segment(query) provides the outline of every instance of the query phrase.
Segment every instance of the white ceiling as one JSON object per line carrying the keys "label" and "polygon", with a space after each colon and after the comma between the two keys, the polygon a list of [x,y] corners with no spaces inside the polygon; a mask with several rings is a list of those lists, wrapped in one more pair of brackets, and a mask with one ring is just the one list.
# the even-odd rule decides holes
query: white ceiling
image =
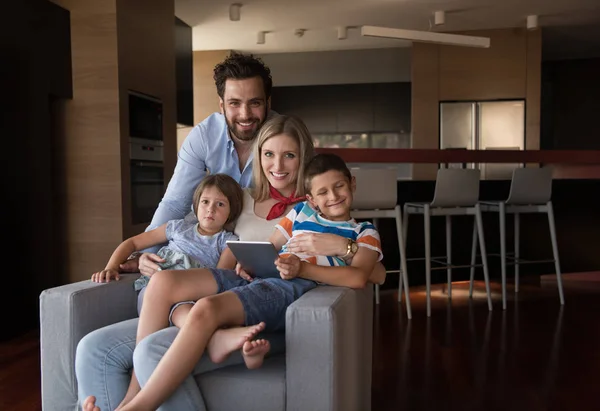
{"label": "white ceiling", "polygon": [[[193,50],[226,50],[230,49],[261,54],[270,53],[378,48],[410,46],[410,43],[397,40],[360,37],[360,29],[350,29],[346,40],[338,40],[336,27],[344,26],[378,25],[382,26],[418,30],[429,30],[434,11],[443,9],[446,13],[446,25],[431,28],[435,31],[456,31],[495,28],[524,27],[527,15],[538,14],[540,27],[547,27],[550,32],[559,33],[558,40],[568,27],[580,27],[575,37],[566,35],[571,41],[583,38],[590,42],[581,27],[600,27],[600,0],[229,0],[175,0],[175,10],[178,17],[193,27]],[[236,2],[242,3],[240,21],[235,22],[229,21],[229,5]],[[256,44],[257,31],[267,31],[265,44]],[[600,30],[594,30],[599,35],[588,46],[600,48]],[[294,35],[295,29],[306,29],[305,35],[300,38]]]}

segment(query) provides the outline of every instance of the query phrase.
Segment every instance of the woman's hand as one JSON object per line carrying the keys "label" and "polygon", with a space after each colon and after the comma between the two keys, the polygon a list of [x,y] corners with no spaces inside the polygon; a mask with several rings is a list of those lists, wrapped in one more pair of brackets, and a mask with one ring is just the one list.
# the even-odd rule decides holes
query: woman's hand
{"label": "woman's hand", "polygon": [[299,275],[301,264],[301,260],[295,254],[291,254],[286,257],[279,257],[275,262],[276,267],[280,273],[280,277],[285,280],[290,280],[297,277]]}
{"label": "woman's hand", "polygon": [[140,256],[139,263],[139,272],[147,276],[151,276],[158,271],[159,271],[160,267],[156,263],[162,263],[166,260],[153,253],[144,253]]}
{"label": "woman's hand", "polygon": [[289,252],[309,255],[314,256],[318,255],[335,256],[344,256],[347,252],[348,240],[345,238],[334,234],[316,233],[305,233],[293,237],[287,247]]}
{"label": "woman's hand", "polygon": [[250,282],[254,281],[253,280],[253,277],[248,274],[241,266],[239,263],[237,263],[235,269],[236,274],[242,278]]}
{"label": "woman's hand", "polygon": [[118,271],[113,269],[105,269],[101,271],[94,273],[91,278],[91,281],[99,283],[110,282],[111,279],[116,279],[114,280],[119,281],[120,277]]}

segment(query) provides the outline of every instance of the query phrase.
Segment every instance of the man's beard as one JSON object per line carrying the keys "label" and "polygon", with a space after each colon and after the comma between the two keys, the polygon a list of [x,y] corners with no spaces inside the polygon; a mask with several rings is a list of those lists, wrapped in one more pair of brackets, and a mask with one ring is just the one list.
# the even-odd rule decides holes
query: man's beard
{"label": "man's beard", "polygon": [[265,112],[264,121],[260,121],[258,118],[253,118],[248,120],[253,122],[258,126],[253,130],[244,131],[236,129],[236,123],[231,121],[228,117],[226,113],[224,114],[230,135],[234,136],[241,141],[251,141],[255,139],[261,127],[266,119],[266,109]]}

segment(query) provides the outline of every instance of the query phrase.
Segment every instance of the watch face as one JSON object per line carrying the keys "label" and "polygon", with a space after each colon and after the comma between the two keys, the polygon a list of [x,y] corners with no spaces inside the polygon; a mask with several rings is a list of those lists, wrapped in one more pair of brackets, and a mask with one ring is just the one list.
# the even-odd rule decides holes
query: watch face
{"label": "watch face", "polygon": [[358,245],[357,243],[353,241],[351,247],[351,249],[352,253],[356,253],[358,250]]}

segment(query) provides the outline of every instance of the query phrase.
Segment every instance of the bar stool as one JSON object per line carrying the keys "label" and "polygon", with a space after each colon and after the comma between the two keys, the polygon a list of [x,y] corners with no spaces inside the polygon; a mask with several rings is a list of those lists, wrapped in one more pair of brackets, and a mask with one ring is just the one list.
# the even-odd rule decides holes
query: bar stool
{"label": "bar stool", "polygon": [[[354,219],[370,219],[378,230],[379,218],[394,218],[396,222],[396,228],[399,248],[400,270],[386,270],[386,274],[391,273],[399,273],[398,301],[401,302],[402,296],[402,285],[404,281],[404,286],[407,313],[408,319],[412,318],[406,263],[406,259],[402,226],[401,208],[397,203],[397,168],[392,168],[351,168],[351,172],[356,180],[356,190],[353,201],[351,214]],[[380,303],[379,284],[375,284],[376,304]]]}
{"label": "bar stool", "polygon": [[[552,169],[547,167],[541,168],[517,168],[513,170],[510,189],[507,201],[488,201],[480,202],[482,211],[499,212],[500,250],[502,289],[502,307],[506,310],[506,269],[507,259],[511,258],[515,267],[515,292],[518,292],[519,282],[519,264],[528,263],[541,263],[554,262],[556,272],[560,303],[564,306],[564,298],[557,242],[553,208],[551,199],[552,187]],[[521,213],[546,213],[548,217],[549,227],[553,252],[553,260],[525,260],[519,258],[520,218]],[[506,214],[514,214],[514,257],[506,254]],[[470,296],[472,293],[474,270],[472,266],[470,281]],[[472,248],[471,263],[475,258],[475,253]],[[475,242],[478,233],[474,233],[473,242]]]}
{"label": "bar stool", "polygon": [[[480,205],[478,201],[479,189],[480,171],[472,169],[452,169],[442,168],[438,170],[433,200],[429,203],[425,202],[419,203],[409,202],[404,205],[404,230],[403,235],[406,243],[408,221],[410,214],[422,214],[424,218],[425,250],[427,309],[427,316],[431,316],[431,262],[443,265],[432,269],[440,269],[447,268],[448,296],[451,300],[452,286],[452,268],[470,267],[470,265],[458,266],[451,263],[451,215],[475,215],[474,227],[479,233],[479,242],[484,272],[484,277],[489,311],[492,310],[492,305],[485,245]],[[431,258],[430,220],[431,216],[446,216],[446,256]],[[423,260],[423,258],[412,258],[408,260]]]}

